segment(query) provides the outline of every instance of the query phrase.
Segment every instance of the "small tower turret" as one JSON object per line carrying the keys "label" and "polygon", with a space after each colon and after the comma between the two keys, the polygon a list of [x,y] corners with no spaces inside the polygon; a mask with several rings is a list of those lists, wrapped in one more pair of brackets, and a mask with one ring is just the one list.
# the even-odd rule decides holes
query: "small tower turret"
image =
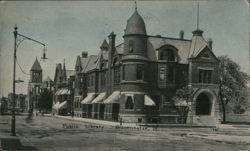
{"label": "small tower turret", "polygon": [[42,69],[40,64],[38,60],[37,61],[37,57],[33,65],[32,64],[32,68],[30,70],[30,76],[31,74],[30,82],[35,83],[42,83]]}

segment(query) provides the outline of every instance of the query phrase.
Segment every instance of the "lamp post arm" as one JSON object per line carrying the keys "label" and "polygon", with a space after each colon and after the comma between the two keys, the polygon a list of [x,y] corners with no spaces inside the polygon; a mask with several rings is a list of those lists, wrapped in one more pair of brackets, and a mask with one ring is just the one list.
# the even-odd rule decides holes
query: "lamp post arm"
{"label": "lamp post arm", "polygon": [[30,40],[34,42],[38,43],[44,46],[45,46],[45,44],[41,42],[36,40],[23,35],[19,33],[17,33],[17,35],[22,37],[28,40]]}

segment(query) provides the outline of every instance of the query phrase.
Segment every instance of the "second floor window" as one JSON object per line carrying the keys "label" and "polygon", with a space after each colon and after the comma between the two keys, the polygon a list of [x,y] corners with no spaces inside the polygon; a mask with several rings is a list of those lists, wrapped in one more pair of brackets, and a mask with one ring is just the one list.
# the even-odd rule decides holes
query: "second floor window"
{"label": "second floor window", "polygon": [[122,80],[125,80],[125,65],[123,65],[122,68]]}
{"label": "second floor window", "polygon": [[168,79],[168,82],[174,82],[174,75],[175,77],[174,71],[174,67],[173,66],[169,66],[168,69],[168,77],[167,75]]}
{"label": "second floor window", "polygon": [[119,66],[118,68],[114,68],[114,84],[119,84],[120,82],[120,71]]}
{"label": "second floor window", "polygon": [[168,50],[163,50],[160,54],[159,60],[174,61],[175,61],[175,55],[173,51],[174,50],[166,49]]}
{"label": "second floor window", "polygon": [[204,70],[200,69],[199,72],[199,83],[211,83],[212,81],[212,70]]}
{"label": "second floor window", "polygon": [[137,67],[137,78],[135,79],[139,80],[143,80],[144,71],[144,67],[143,64],[138,64]]}
{"label": "second floor window", "polygon": [[161,67],[159,73],[160,80],[163,81],[165,80],[165,68],[163,67]]}
{"label": "second floor window", "polygon": [[101,88],[104,88],[106,85],[106,72],[102,72],[101,75]]}
{"label": "second floor window", "polygon": [[93,86],[94,80],[94,76],[92,74],[91,79],[91,86]]}

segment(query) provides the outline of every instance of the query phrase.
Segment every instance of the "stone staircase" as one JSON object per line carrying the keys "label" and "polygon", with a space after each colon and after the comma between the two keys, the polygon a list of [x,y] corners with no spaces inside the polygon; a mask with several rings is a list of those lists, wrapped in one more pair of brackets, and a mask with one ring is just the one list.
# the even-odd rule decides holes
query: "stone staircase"
{"label": "stone staircase", "polygon": [[220,124],[220,122],[219,118],[211,116],[195,116],[193,120],[194,120],[194,123],[198,124],[196,125],[205,126],[218,126],[216,125]]}

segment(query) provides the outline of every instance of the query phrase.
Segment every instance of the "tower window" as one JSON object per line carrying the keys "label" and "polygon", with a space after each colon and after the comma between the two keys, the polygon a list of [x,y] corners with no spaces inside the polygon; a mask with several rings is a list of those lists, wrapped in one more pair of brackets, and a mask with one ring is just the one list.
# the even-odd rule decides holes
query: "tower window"
{"label": "tower window", "polygon": [[133,109],[134,108],[134,104],[133,101],[132,96],[127,96],[126,102],[125,105],[125,109]]}
{"label": "tower window", "polygon": [[138,64],[137,67],[137,80],[143,80],[144,69],[143,64]]}
{"label": "tower window", "polygon": [[131,54],[134,50],[134,42],[135,41],[131,40],[129,42],[129,51]]}

